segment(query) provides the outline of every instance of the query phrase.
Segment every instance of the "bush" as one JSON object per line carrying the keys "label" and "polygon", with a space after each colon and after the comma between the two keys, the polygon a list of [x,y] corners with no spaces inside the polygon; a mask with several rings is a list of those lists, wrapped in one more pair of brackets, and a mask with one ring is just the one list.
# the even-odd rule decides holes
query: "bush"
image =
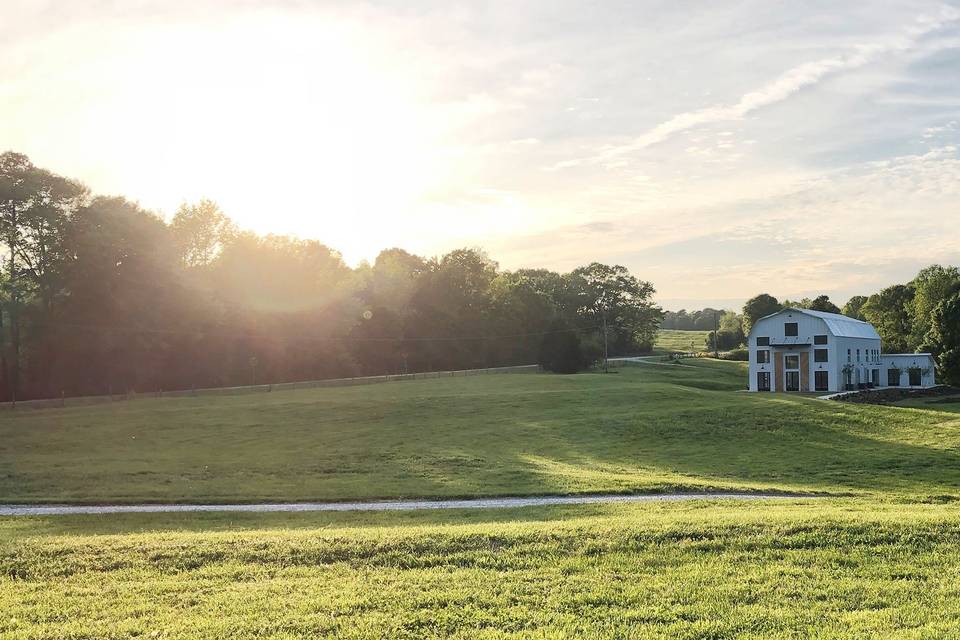
{"label": "bush", "polygon": [[749,351],[744,348],[737,348],[719,354],[720,359],[734,361],[749,361]]}
{"label": "bush", "polygon": [[956,348],[943,352],[940,356],[940,362],[941,374],[945,383],[955,386],[960,386],[960,348]]}
{"label": "bush", "polygon": [[578,331],[566,325],[558,323],[553,325],[550,333],[544,335],[540,346],[539,363],[545,370],[557,373],[570,374],[579,372],[589,366],[591,359],[585,351]]}

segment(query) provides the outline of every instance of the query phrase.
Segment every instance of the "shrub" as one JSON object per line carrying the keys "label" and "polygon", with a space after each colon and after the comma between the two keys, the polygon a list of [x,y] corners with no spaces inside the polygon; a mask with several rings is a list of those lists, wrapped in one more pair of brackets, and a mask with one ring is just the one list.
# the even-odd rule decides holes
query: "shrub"
{"label": "shrub", "polygon": [[589,341],[583,341],[577,330],[561,323],[555,323],[551,329],[551,333],[544,335],[540,345],[539,363],[545,370],[557,373],[569,374],[576,373],[588,367],[593,360],[591,353],[594,349],[594,345]]}
{"label": "shrub", "polygon": [[744,348],[737,348],[719,354],[720,359],[734,361],[749,361],[749,351]]}

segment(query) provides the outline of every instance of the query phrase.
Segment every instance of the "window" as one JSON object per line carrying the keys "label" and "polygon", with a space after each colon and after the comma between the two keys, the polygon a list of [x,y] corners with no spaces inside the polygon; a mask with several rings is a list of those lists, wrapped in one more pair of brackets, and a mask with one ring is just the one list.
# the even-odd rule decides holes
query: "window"
{"label": "window", "polygon": [[847,361],[850,362],[851,362],[851,349],[847,349]]}
{"label": "window", "polygon": [[815,373],[815,391],[829,391],[829,375],[828,371],[824,370],[816,370]]}
{"label": "window", "polygon": [[814,344],[819,345],[824,345],[828,344],[828,335],[814,335]]}
{"label": "window", "polygon": [[794,322],[788,322],[784,324],[784,335],[788,337],[794,337],[798,336],[798,323]]}
{"label": "window", "polygon": [[757,336],[756,341],[757,346],[769,346],[770,342],[769,341],[769,337],[758,337]]}
{"label": "window", "polygon": [[785,355],[784,358],[785,369],[792,369],[794,370],[799,369],[799,355]]}
{"label": "window", "polygon": [[856,357],[858,364],[860,361],[860,351],[859,347],[856,351]]}
{"label": "window", "polygon": [[888,369],[887,373],[888,375],[888,379],[887,386],[899,386],[900,382],[900,369]]}
{"label": "window", "polygon": [[828,362],[828,349],[814,349],[814,362],[820,363],[824,363]]}
{"label": "window", "polygon": [[880,386],[880,369],[873,369],[871,372],[871,382],[874,387]]}
{"label": "window", "polygon": [[800,375],[798,371],[786,371],[785,374],[785,391],[799,391],[799,385]]}
{"label": "window", "polygon": [[920,368],[908,368],[909,386],[922,386],[922,374]]}
{"label": "window", "polygon": [[761,364],[770,363],[770,354],[769,350],[757,350],[757,363]]}
{"label": "window", "polygon": [[771,388],[770,384],[771,376],[770,372],[757,372],[757,385],[758,391],[770,391]]}

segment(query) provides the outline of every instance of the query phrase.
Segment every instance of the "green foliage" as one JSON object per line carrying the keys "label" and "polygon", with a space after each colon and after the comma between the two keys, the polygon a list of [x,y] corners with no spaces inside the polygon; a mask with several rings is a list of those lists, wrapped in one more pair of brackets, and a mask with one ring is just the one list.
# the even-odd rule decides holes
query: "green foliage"
{"label": "green foliage", "polygon": [[738,348],[745,343],[745,336],[743,330],[743,317],[731,311],[724,311],[720,318],[719,325],[719,331],[716,332],[718,344],[715,346],[714,332],[711,331],[708,335],[705,342],[707,350],[713,351],[719,349],[725,351]]}
{"label": "green foliage", "polygon": [[725,360],[745,362],[749,361],[749,350],[745,348],[736,348],[720,353],[720,359]]}
{"label": "green foliage", "polygon": [[[841,313],[841,309],[831,302],[827,295],[821,295],[809,301],[809,304],[805,304],[804,308],[817,311],[839,314]],[[807,302],[805,298],[803,302]]]}
{"label": "green foliage", "polygon": [[666,330],[697,331],[710,331],[714,330],[717,316],[728,312],[724,310],[713,309],[708,307],[701,310],[689,312],[683,309],[676,312],[666,311],[661,322],[660,328]]}
{"label": "green foliage", "polygon": [[940,371],[943,381],[953,385],[960,386],[960,285],[956,285],[951,295],[939,302],[934,309],[928,322],[929,329],[924,342],[929,345],[930,351],[937,357]]}
{"label": "green foliage", "polygon": [[578,310],[596,327],[606,328],[609,335],[611,354],[629,354],[639,352],[649,352],[652,348],[662,317],[662,310],[650,300],[655,290],[650,282],[642,281],[631,275],[625,267],[618,265],[610,266],[592,262],[589,266],[576,269],[570,274],[570,285],[575,294]]}
{"label": "green foliage", "polygon": [[749,335],[751,329],[754,323],[759,319],[766,316],[780,311],[783,307],[778,300],[769,294],[764,293],[756,296],[747,301],[744,306],[743,311],[742,329],[745,335]]}
{"label": "green foliage", "polygon": [[571,374],[584,370],[591,364],[591,360],[584,350],[581,341],[578,330],[558,321],[551,328],[550,332],[543,336],[538,362],[542,365],[545,370],[556,373]]}
{"label": "green foliage", "polygon": [[893,285],[882,290],[878,293],[870,296],[861,309],[862,313],[866,320],[874,326],[882,339],[884,351],[889,353],[908,352],[910,348],[910,337],[912,333],[911,310],[913,302],[914,290],[910,285]]}
{"label": "green foliage", "polygon": [[480,249],[458,249],[428,260],[396,248],[384,250],[371,265],[348,268],[337,251],[317,241],[242,232],[210,199],[181,206],[170,223],[122,198],[90,198],[83,187],[32,165],[23,154],[0,154],[0,241],[7,249],[0,314],[0,398],[23,398],[153,391],[422,371],[448,370],[534,363],[543,355],[544,334],[555,323],[578,330],[581,367],[595,359],[606,321],[612,355],[650,351],[661,312],[651,300],[654,286],[631,275],[624,267],[594,263],[566,275],[544,270],[503,271]]}
{"label": "green foliage", "polygon": [[182,262],[189,267],[200,267],[210,264],[221,250],[235,238],[238,233],[236,226],[219,208],[217,204],[207,199],[202,199],[196,205],[182,204],[173,217],[170,227],[174,240],[178,247]]}
{"label": "green foliage", "polygon": [[806,309],[823,312],[841,314],[841,309],[831,302],[827,295],[820,295],[814,298],[804,297],[798,301],[794,301],[787,299],[783,300],[781,304],[782,308],[789,308]]}
{"label": "green foliage", "polygon": [[868,299],[866,296],[858,295],[850,298],[844,306],[842,310],[843,315],[859,320],[865,320],[861,309]]}
{"label": "green foliage", "polygon": [[[911,324],[910,349],[920,348],[926,340],[930,332],[934,311],[938,306],[960,288],[960,271],[955,267],[944,267],[940,265],[931,265],[921,270],[910,284],[914,291],[914,295],[909,310]],[[934,349],[940,350],[934,341]]]}

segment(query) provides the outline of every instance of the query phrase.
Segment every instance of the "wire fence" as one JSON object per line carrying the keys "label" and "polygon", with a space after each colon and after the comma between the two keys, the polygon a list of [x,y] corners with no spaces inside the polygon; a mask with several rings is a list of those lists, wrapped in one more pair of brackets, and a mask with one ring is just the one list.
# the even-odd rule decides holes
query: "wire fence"
{"label": "wire fence", "polygon": [[236,395],[334,387],[353,386],[423,379],[431,379],[507,373],[539,373],[543,371],[539,364],[474,369],[397,374],[302,381],[267,384],[163,391],[159,390],[152,392],[132,392],[121,394],[52,398],[0,403],[0,408],[9,410],[21,408],[39,409],[80,406],[154,398],[176,398],[210,396]]}

